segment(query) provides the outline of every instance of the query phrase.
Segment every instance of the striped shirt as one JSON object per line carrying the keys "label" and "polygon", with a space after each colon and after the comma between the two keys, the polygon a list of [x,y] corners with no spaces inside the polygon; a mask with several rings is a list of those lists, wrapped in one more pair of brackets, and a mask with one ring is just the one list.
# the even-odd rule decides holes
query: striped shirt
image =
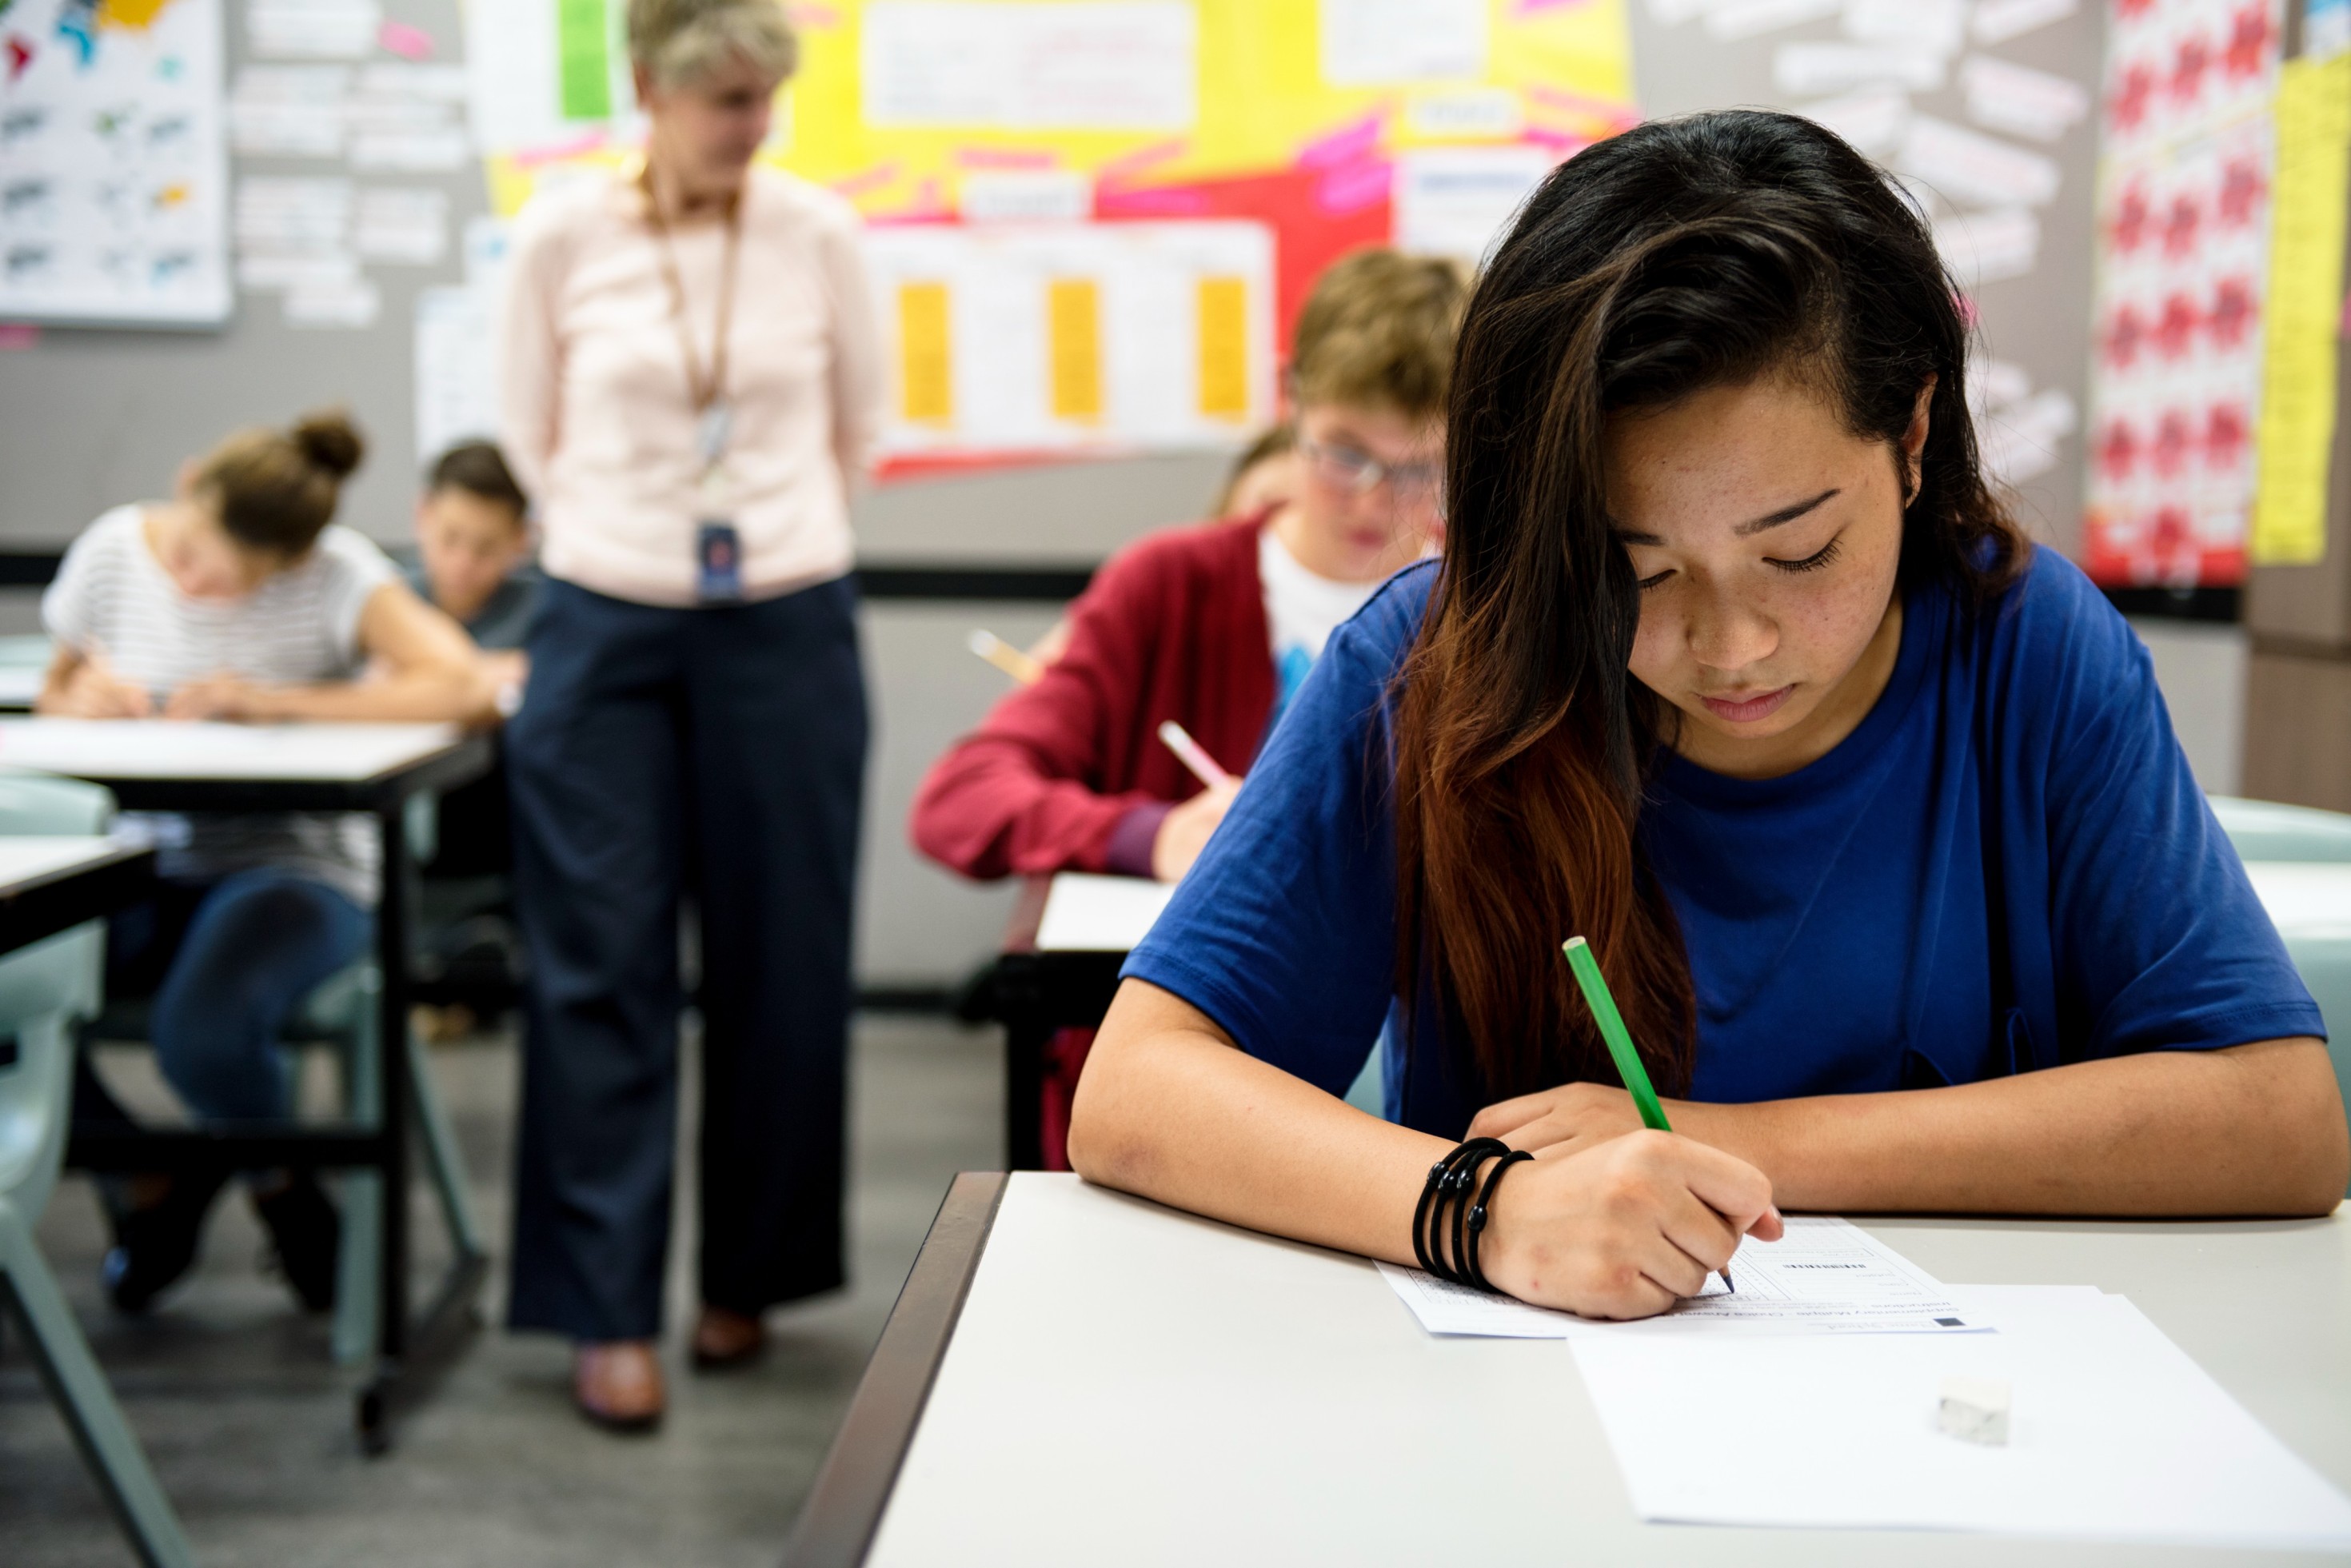
{"label": "striped shirt", "polygon": [[[309,684],[353,678],[364,666],[359,627],[365,604],[379,587],[399,580],[396,568],[375,545],[349,528],[329,527],[303,559],[236,600],[195,600],[181,592],[149,547],[142,508],[130,504],[105,512],[72,544],[41,603],[45,627],[62,645],[102,656],[119,679],[147,688],[159,708],[173,688],[207,676],[228,673],[260,685]],[[194,814],[125,813],[123,826],[157,842],[161,874],[174,880],[208,881],[242,870],[278,866],[316,876],[365,906],[375,901],[378,847],[371,820],[353,813]]]}

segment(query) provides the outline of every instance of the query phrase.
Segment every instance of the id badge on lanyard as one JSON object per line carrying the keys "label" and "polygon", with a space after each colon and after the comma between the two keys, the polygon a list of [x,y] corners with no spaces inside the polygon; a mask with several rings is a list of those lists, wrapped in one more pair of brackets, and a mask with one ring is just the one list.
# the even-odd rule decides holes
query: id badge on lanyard
{"label": "id badge on lanyard", "polygon": [[702,486],[705,512],[696,528],[696,600],[707,605],[740,604],[745,599],[740,538],[730,517],[722,515],[723,456],[731,425],[731,406],[721,398],[705,407],[697,418],[697,444],[704,466]]}

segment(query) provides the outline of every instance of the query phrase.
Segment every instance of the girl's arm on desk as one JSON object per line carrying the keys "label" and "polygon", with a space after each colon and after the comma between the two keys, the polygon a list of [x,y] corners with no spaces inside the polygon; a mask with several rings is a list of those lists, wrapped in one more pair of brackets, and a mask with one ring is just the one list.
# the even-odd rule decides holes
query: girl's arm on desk
{"label": "girl's arm on desk", "polygon": [[261,685],[233,675],[215,676],[182,685],[169,699],[165,715],[172,717],[250,720],[443,721],[492,722],[496,716],[494,683],[461,627],[401,583],[389,581],[375,589],[361,610],[359,639],[361,649],[383,672],[380,678],[294,685]]}
{"label": "girl's arm on desk", "polygon": [[34,712],[44,716],[85,718],[134,718],[152,716],[153,705],[148,691],[116,675],[101,653],[93,649],[86,652],[60,643],[46,674],[43,685],[35,701]]}
{"label": "girl's arm on desk", "polygon": [[[1414,1262],[1410,1221],[1429,1167],[1452,1146],[1445,1140],[1374,1118],[1280,1070],[1246,1055],[1206,1014],[1162,988],[1129,978],[1115,998],[1079,1083],[1068,1147],[1072,1166],[1089,1180],[1262,1231],[1405,1264]],[[1743,1233],[1775,1240],[1782,1231],[1768,1178],[1746,1162],[1674,1134],[1642,1132],[1537,1158],[1499,1188],[1483,1249],[1486,1273],[1514,1297],[1595,1317],[1627,1318],[1650,1315],[1702,1289],[1706,1274],[1726,1264]]]}
{"label": "girl's arm on desk", "polygon": [[[2155,1051],[1942,1088],[1729,1104],[1669,1102],[1667,1113],[1677,1132],[1746,1160],[1769,1176],[1779,1201],[1794,1209],[2175,1216],[2329,1213],[2341,1199],[2351,1173],[2351,1145],[2325,1046],[2303,1037],[2209,1051]],[[1534,1150],[1573,1153],[1640,1128],[1642,1124],[1623,1090],[1582,1082],[1504,1102],[1480,1112],[1469,1132]]]}

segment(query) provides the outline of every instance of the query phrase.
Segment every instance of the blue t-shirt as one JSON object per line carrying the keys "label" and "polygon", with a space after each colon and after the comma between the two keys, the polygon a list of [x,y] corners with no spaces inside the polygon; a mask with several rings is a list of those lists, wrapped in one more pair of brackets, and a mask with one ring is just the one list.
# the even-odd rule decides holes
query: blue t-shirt
{"label": "blue t-shirt", "polygon": [[[1636,831],[1681,924],[1699,1007],[1692,1097],[1724,1103],[1934,1086],[2155,1049],[2210,1049],[2274,1038],[2324,1035],[2324,1023],[2184,761],[2143,648],[2126,624],[2071,562],[2044,549],[1998,604],[1973,613],[1939,588],[1912,594],[1889,685],[1853,734],[1813,764],[1769,781],[1729,779],[1672,756],[1655,779]],[[1123,969],[1199,1007],[1249,1052],[1335,1093],[1344,1089],[1393,1004],[1396,940],[1387,689],[1419,629],[1437,568],[1408,568],[1334,636],[1203,856]],[[1491,1097],[1468,1052],[1430,1012],[1385,1032],[1388,1117],[1453,1138]]]}

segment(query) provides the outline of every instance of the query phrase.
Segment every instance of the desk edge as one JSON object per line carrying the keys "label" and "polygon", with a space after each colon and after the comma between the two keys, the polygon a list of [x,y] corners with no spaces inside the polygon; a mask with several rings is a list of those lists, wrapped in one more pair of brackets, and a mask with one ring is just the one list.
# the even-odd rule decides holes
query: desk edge
{"label": "desk edge", "polygon": [[785,1559],[788,1568],[846,1568],[862,1563],[872,1544],[970,1287],[1009,1177],[1002,1172],[964,1172],[955,1177],[905,1281],[796,1525]]}

